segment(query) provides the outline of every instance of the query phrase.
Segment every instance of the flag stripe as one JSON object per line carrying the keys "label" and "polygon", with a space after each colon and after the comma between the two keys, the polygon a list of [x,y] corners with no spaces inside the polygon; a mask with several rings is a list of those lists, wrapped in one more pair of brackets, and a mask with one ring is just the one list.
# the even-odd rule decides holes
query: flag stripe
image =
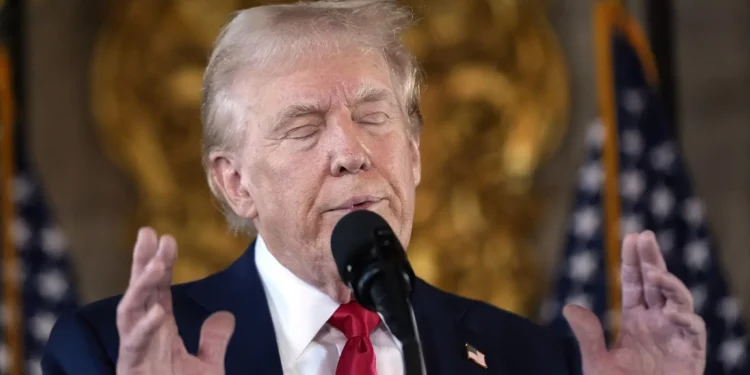
{"label": "flag stripe", "polygon": [[0,167],[2,190],[0,194],[1,203],[2,235],[2,300],[5,305],[7,323],[5,332],[5,338],[11,358],[10,375],[21,375],[23,352],[22,334],[21,303],[18,281],[16,272],[18,262],[11,229],[14,213],[12,188],[14,171],[14,134],[15,108],[12,85],[12,67],[7,49],[3,45],[0,49],[0,125],[2,129],[2,149],[0,153],[1,162]]}

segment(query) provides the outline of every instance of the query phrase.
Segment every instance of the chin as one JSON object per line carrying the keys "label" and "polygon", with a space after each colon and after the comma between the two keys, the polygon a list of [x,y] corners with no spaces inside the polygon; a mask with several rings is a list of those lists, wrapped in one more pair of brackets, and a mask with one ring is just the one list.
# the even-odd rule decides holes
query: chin
{"label": "chin", "polygon": [[353,295],[351,290],[343,281],[338,273],[338,270],[332,258],[331,261],[328,265],[324,266],[324,273],[326,279],[323,283],[325,290],[323,291],[333,299],[339,303],[344,304],[353,299]]}

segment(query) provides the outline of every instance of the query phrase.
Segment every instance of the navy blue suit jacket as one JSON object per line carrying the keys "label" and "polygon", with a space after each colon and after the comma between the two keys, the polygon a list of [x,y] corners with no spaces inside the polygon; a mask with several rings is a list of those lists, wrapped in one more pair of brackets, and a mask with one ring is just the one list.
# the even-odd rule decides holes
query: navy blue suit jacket
{"label": "navy blue suit jacket", "polygon": [[[467,299],[441,291],[419,280],[414,289],[412,303],[421,337],[428,375],[572,375],[580,373],[580,355],[574,341],[563,338],[518,316],[481,302]],[[201,280],[173,286],[172,290],[175,318],[186,347],[191,353],[196,354],[201,325],[211,313],[222,310],[232,311],[236,319],[236,328],[228,346],[225,361],[226,375],[246,375],[250,374],[283,375],[273,325],[264,290],[254,260],[254,244],[238,260],[225,270]],[[50,336],[42,362],[44,375],[96,375],[115,374],[119,340],[116,325],[116,308],[120,297],[111,297],[91,304],[59,318]],[[466,343],[475,347],[485,355],[487,368],[482,368],[467,357]]]}

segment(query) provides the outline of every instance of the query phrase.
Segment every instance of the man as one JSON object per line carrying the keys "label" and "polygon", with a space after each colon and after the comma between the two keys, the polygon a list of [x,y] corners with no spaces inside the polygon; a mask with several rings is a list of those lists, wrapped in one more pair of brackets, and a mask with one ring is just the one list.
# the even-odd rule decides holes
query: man
{"label": "man", "polygon": [[[100,301],[59,319],[50,338],[43,365],[46,374],[229,374],[331,374],[402,375],[401,348],[379,316],[360,307],[340,279],[330,252],[330,233],[339,219],[352,210],[369,209],[384,217],[405,247],[409,246],[416,189],[420,179],[419,139],[422,125],[418,107],[417,65],[399,41],[400,32],[410,24],[410,14],[390,1],[325,2],[261,7],[242,11],[221,31],[205,74],[203,111],[205,168],[211,189],[221,204],[233,229],[260,233],[244,254],[228,269],[199,281],[170,287],[172,267],[178,255],[175,240],[144,227],[139,233],[134,248],[131,281],[123,296]],[[592,313],[575,305],[566,307],[565,314],[574,331],[578,345],[510,313],[437,290],[419,280],[412,299],[428,374],[587,374],[656,374],[699,375],[704,368],[706,331],[702,319],[693,313],[691,295],[682,283],[668,272],[652,233],[626,236],[623,246],[623,310],[621,336],[614,349],[606,349],[601,326]]]}

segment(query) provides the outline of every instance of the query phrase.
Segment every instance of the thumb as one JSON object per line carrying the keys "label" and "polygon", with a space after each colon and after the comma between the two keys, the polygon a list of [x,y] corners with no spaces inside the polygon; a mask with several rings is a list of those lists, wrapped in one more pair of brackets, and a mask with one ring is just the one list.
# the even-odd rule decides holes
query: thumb
{"label": "thumb", "polygon": [[606,351],[606,347],[603,330],[600,322],[596,316],[589,310],[583,307],[575,305],[566,305],[563,310],[563,314],[571,328],[579,344],[582,360],[584,367],[593,360]]}
{"label": "thumb", "polygon": [[213,314],[205,321],[201,329],[198,353],[199,358],[208,363],[218,365],[223,363],[227,347],[235,327],[235,317],[229,312],[222,311]]}

